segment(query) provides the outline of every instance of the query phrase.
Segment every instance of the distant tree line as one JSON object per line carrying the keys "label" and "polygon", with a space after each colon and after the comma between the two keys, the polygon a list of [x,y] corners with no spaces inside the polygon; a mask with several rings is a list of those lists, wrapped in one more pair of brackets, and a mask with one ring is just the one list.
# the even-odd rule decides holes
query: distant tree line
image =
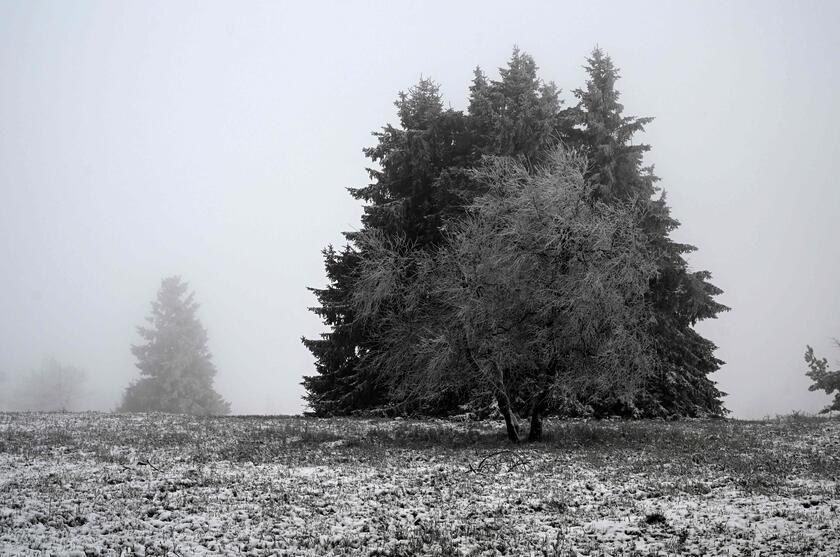
{"label": "distant tree line", "polygon": [[0,408],[17,411],[75,411],[80,409],[80,402],[83,396],[88,376],[85,371],[76,367],[62,363],[54,358],[45,358],[39,367],[20,375],[14,383],[0,373]]}
{"label": "distant tree line", "polygon": [[672,241],[670,234],[677,226],[651,168],[642,161],[650,146],[632,141],[652,119],[625,116],[615,85],[620,74],[608,55],[596,48],[587,60],[585,87],[573,91],[578,104],[565,108],[554,83],[541,81],[533,58],[517,49],[495,81],[476,68],[466,112],[445,108],[437,84],[425,78],[395,101],[400,124],[375,131],[376,144],[364,152],[376,167],[368,170],[372,182],[349,192],[364,203],[361,231],[345,232],[346,246],[323,250],[328,285],[311,289],[319,303],[313,310],[329,329],[318,338],[302,340],[315,358],[316,374],[303,378],[307,401],[316,416],[368,413],[442,415],[497,407],[507,421],[511,439],[518,438],[517,417],[529,417],[538,438],[540,415],[719,416],[725,413],[720,392],[708,375],[721,367],[713,343],[696,332],[695,324],[728,309],[714,299],[721,291],[709,282],[710,272],[689,270],[684,256],[696,248]]}

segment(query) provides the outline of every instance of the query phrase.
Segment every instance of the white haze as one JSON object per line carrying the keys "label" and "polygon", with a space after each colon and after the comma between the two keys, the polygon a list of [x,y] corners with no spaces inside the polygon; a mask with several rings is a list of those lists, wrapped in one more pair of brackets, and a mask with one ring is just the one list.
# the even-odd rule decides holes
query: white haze
{"label": "white haze", "polygon": [[296,413],[303,410],[301,376],[314,373],[313,360],[298,339],[322,331],[319,320],[306,309],[316,302],[304,287],[324,285],[321,249],[358,224],[361,208],[343,189],[367,183],[362,148],[374,142],[369,133],[395,117],[392,101],[422,75],[436,78],[452,107],[463,110],[475,64],[494,75],[517,44],[537,60],[541,76],[568,91],[584,84],[583,59],[596,43],[611,55],[624,74],[619,86],[627,114],[656,116],[644,137],[676,216],[683,224],[675,237],[701,248],[690,260],[696,269],[710,269],[733,311],[699,328],[719,345],[726,366],[715,376],[735,417],[757,417],[794,410],[817,411],[829,398],[809,391],[802,354],[807,342],[831,358],[840,358],[829,337],[840,336],[840,186],[836,180],[840,146],[838,2],[791,2],[412,2],[6,2],[0,7],[0,370],[14,376],[38,367],[45,356],[88,371],[86,407],[110,410],[136,372],[129,349],[163,275],[180,274],[194,288],[219,372],[216,385],[238,413]]}

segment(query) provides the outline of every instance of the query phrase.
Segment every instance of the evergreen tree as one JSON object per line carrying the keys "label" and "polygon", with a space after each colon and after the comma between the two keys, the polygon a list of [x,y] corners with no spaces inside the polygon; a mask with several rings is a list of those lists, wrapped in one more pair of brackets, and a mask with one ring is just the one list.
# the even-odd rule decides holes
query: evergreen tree
{"label": "evergreen tree", "polygon": [[314,339],[301,339],[315,358],[316,375],[304,377],[303,384],[307,393],[305,398],[315,414],[320,416],[343,415],[353,411],[369,409],[381,406],[387,402],[386,394],[372,376],[358,373],[358,363],[366,342],[365,330],[355,323],[354,313],[348,301],[352,293],[355,272],[358,262],[358,253],[349,245],[339,252],[329,245],[323,252],[328,283],[324,289],[308,288],[317,298],[320,306],[310,308],[331,330]]}
{"label": "evergreen tree", "polygon": [[470,88],[469,122],[472,133],[473,149],[482,155],[524,157],[532,161],[545,153],[547,149],[559,141],[558,119],[561,103],[558,89],[552,82],[542,83],[537,74],[537,67],[532,57],[515,48],[506,68],[499,68],[500,80],[488,81],[479,67],[475,69],[473,82]]}
{"label": "evergreen tree", "polygon": [[152,305],[152,311],[147,320],[151,327],[138,326],[138,332],[145,342],[130,348],[137,360],[136,366],[140,371],[141,377],[127,388],[124,394],[120,410],[127,412],[146,412],[153,411],[207,415],[228,414],[231,406],[213,389],[213,379],[216,373],[207,344],[207,333],[195,315],[198,305],[194,300],[194,294],[188,291],[188,284],[173,276],[164,279]]}
{"label": "evergreen tree", "polygon": [[657,178],[651,167],[643,167],[643,157],[650,145],[631,143],[635,134],[642,131],[652,118],[625,117],[615,85],[620,75],[609,57],[596,47],[585,66],[589,77],[585,88],[573,92],[580,102],[564,112],[565,135],[570,143],[582,149],[589,160],[587,179],[597,186],[597,197],[607,202],[623,202],[636,200],[647,205],[646,229],[651,242],[660,254],[658,276],[652,281],[650,297],[657,310],[653,325],[662,365],[632,406],[610,399],[594,401],[595,414],[629,414],[654,416],[671,415],[690,416],[721,415],[724,411],[720,392],[708,376],[724,363],[714,356],[715,345],[698,334],[693,327],[699,320],[711,318],[729,309],[713,299],[722,292],[709,282],[711,275],[707,271],[691,272],[684,256],[695,250],[694,246],[673,242],[668,235],[680,225],[670,214],[663,192],[655,199]]}
{"label": "evergreen tree", "polygon": [[[377,145],[364,150],[366,156],[378,165],[378,169],[367,169],[372,181],[367,187],[350,189],[352,196],[366,203],[362,220],[363,228],[370,230],[378,230],[388,235],[401,235],[421,248],[435,243],[440,239],[441,211],[447,209],[448,201],[439,182],[442,172],[453,167],[462,167],[470,161],[469,145],[465,138],[465,121],[462,112],[444,109],[438,85],[432,79],[424,78],[407,93],[401,92],[396,103],[400,126],[387,125],[380,131],[373,134],[377,139]],[[352,242],[354,235],[349,233],[348,237]]]}
{"label": "evergreen tree", "polygon": [[[363,230],[375,230],[387,235],[406,237],[417,250],[432,245],[439,240],[442,214],[451,204],[440,184],[440,178],[445,169],[459,165],[468,154],[465,149],[463,116],[460,112],[444,109],[438,86],[430,79],[422,79],[406,93],[401,92],[396,103],[400,126],[387,125],[374,134],[378,144],[365,150],[365,155],[380,168],[368,168],[371,184],[362,188],[350,188],[350,194],[366,203],[362,219]],[[356,323],[350,301],[358,258],[357,232],[344,233],[349,244],[339,252],[330,246],[323,251],[328,284],[324,289],[310,288],[321,305],[310,309],[321,317],[330,330],[317,339],[301,339],[315,357],[317,375],[304,377],[303,384],[307,391],[306,400],[317,415],[334,415],[386,406],[389,399],[375,377],[358,367],[359,359],[375,348],[363,327]]]}

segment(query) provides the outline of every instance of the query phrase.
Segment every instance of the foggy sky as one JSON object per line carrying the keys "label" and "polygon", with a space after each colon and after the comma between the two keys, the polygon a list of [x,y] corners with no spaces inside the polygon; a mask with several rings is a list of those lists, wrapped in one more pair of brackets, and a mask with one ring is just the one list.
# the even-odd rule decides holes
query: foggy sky
{"label": "foggy sky", "polygon": [[809,393],[802,355],[807,342],[832,360],[840,359],[829,338],[840,335],[840,186],[836,179],[840,148],[838,3],[834,2],[469,2],[295,2],[21,2],[0,2],[0,370],[12,374],[33,369],[47,356],[89,372],[87,407],[109,410],[117,404],[123,388],[137,375],[130,349],[163,276],[179,274],[194,288],[217,368],[217,388],[238,413],[296,413],[302,410],[300,378],[314,372],[313,359],[298,339],[323,330],[318,318],[306,310],[316,302],[305,287],[325,284],[320,249],[359,225],[361,207],[344,189],[367,184],[362,148],[375,143],[369,132],[396,118],[393,100],[422,76],[432,76],[453,108],[465,109],[473,68],[478,64],[493,78],[517,44],[536,59],[542,79],[555,81],[569,104],[571,90],[584,84],[584,58],[597,43],[611,55],[624,76],[618,84],[626,114],[657,117],[643,137],[681,227],[673,237],[700,247],[690,260],[695,269],[709,269],[732,311],[700,326],[727,363],[715,376],[735,417],[758,417],[795,410],[816,411],[830,399],[821,393]]}

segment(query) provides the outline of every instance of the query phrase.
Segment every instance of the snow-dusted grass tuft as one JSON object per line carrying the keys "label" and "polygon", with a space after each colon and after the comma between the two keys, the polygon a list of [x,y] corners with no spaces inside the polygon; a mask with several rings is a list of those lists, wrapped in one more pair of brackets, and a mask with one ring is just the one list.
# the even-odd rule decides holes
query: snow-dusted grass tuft
{"label": "snow-dusted grass tuft", "polygon": [[192,555],[196,554],[297,555],[778,555],[839,555],[840,547],[840,421],[793,416],[757,422],[719,420],[670,422],[547,422],[544,442],[513,447],[506,442],[503,423],[430,420],[330,419],[93,414],[0,414],[0,555]]}

